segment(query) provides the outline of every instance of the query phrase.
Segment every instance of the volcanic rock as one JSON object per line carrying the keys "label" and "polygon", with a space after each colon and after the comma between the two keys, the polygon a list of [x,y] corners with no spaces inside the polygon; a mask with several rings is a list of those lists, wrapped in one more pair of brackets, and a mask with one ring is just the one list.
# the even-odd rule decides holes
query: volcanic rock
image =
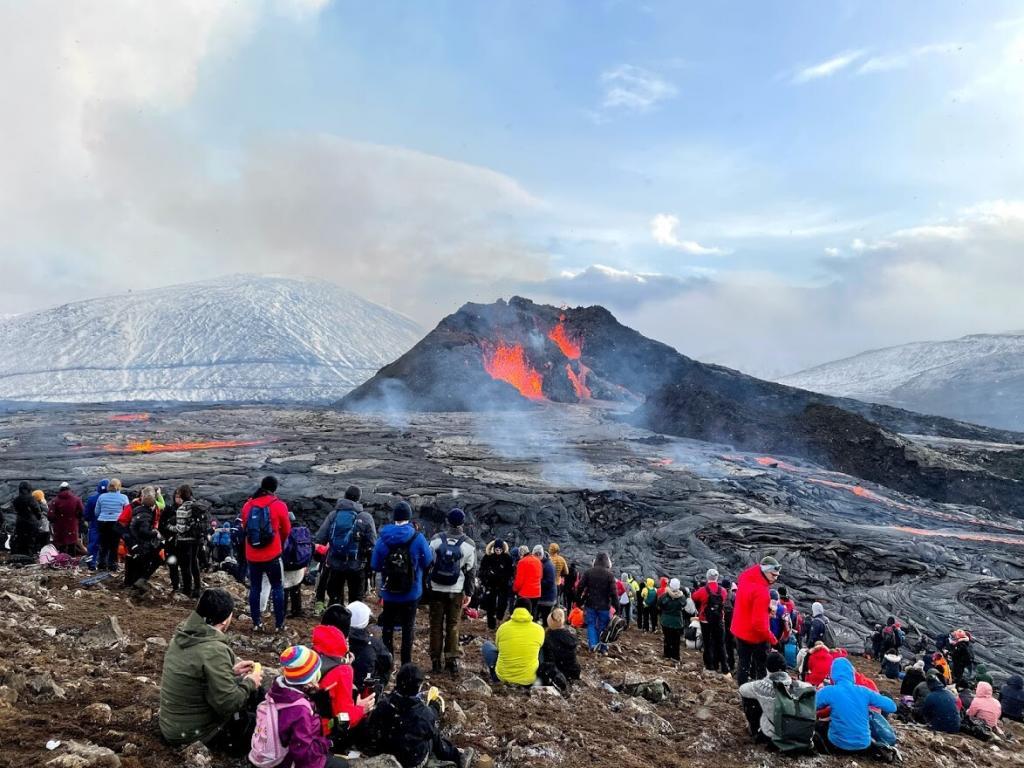
{"label": "volcanic rock", "polygon": [[183,765],[187,768],[210,768],[212,765],[212,756],[206,745],[199,741],[192,743],[182,751],[182,755]]}
{"label": "volcanic rock", "polygon": [[104,725],[110,723],[112,718],[112,711],[110,705],[100,702],[86,706],[81,715],[91,723]]}
{"label": "volcanic rock", "polygon": [[65,743],[68,752],[49,761],[46,764],[55,768],[121,768],[121,759],[110,749],[86,742],[81,742],[72,740]]}
{"label": "volcanic rock", "polygon": [[64,699],[66,695],[64,689],[57,683],[49,672],[45,672],[38,674],[26,677],[26,689],[36,696],[42,699]]}
{"label": "volcanic rock", "polygon": [[121,628],[117,617],[111,615],[97,626],[87,632],[82,636],[81,641],[84,646],[101,649],[127,645],[129,640]]}
{"label": "volcanic rock", "polygon": [[474,693],[485,696],[492,696],[492,691],[491,686],[486,683],[483,679],[476,675],[472,675],[462,680],[458,690],[469,693]]}

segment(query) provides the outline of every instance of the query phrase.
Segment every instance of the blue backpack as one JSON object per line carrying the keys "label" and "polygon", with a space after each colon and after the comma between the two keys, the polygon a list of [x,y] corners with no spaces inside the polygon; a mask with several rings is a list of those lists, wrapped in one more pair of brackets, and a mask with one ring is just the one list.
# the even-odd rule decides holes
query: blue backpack
{"label": "blue backpack", "polygon": [[461,574],[462,545],[465,540],[465,536],[460,536],[453,544],[447,535],[442,535],[440,546],[437,551],[430,575],[431,581],[442,586],[452,586],[456,584]]}
{"label": "blue backpack", "polygon": [[232,532],[229,526],[225,525],[217,529],[214,533],[212,539],[212,545],[230,548],[233,544],[232,537]]}
{"label": "blue backpack", "polygon": [[340,509],[336,512],[329,539],[329,555],[334,562],[340,565],[358,565],[361,545],[361,535],[356,529],[356,512],[346,509]]}
{"label": "blue backpack", "polygon": [[274,539],[275,533],[271,524],[271,510],[269,502],[266,506],[253,505],[250,508],[245,527],[245,534],[247,542],[253,547],[258,549],[269,546]]}
{"label": "blue backpack", "polygon": [[308,528],[303,526],[293,527],[285,544],[282,557],[284,570],[293,571],[307,567],[312,559],[314,547],[313,538]]}

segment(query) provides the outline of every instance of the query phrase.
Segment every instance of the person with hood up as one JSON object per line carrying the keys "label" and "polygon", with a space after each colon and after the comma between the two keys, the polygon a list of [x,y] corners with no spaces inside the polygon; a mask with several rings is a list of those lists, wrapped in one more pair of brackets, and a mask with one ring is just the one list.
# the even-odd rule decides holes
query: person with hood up
{"label": "person with hood up", "polygon": [[383,527],[371,554],[371,568],[382,575],[380,596],[383,603],[383,610],[378,622],[382,629],[382,639],[389,652],[394,654],[394,633],[396,626],[402,630],[401,649],[401,658],[403,665],[411,662],[417,605],[422,595],[424,572],[433,564],[433,552],[425,538],[411,523],[412,508],[406,501],[396,503],[393,512],[394,522]]}
{"label": "person with hood up", "polygon": [[820,641],[824,642],[826,637],[826,631],[829,621],[822,603],[815,601],[812,605],[812,620],[808,632],[808,643],[810,647]]}
{"label": "person with hood up", "polygon": [[537,601],[535,608],[535,620],[543,626],[546,625],[547,619],[556,603],[558,593],[556,569],[548,553],[539,545],[535,549],[535,553],[539,551],[542,567],[541,594]]}
{"label": "person with hood up", "polygon": [[57,495],[50,503],[48,515],[53,531],[53,544],[59,551],[71,556],[77,555],[79,551],[80,537],[80,526],[84,510],[84,506],[80,498],[72,492],[67,482],[62,482]]}
{"label": "person with hood up", "polygon": [[[532,552],[525,547],[520,547],[520,557],[516,567],[512,590],[518,600],[529,600],[531,615],[535,612],[536,604],[541,594],[541,584],[543,576],[543,566],[541,560],[543,548],[537,545]],[[526,549],[525,554],[521,551]]]}
{"label": "person with hood up", "polygon": [[421,692],[425,680],[423,673],[416,665],[409,663],[402,666],[397,673],[394,690],[383,697],[371,714],[365,727],[365,751],[371,754],[391,754],[403,768],[418,768],[427,764],[431,758],[441,762],[453,763],[459,768],[470,768],[475,754],[472,748],[459,750],[440,734],[440,713],[444,712],[441,699],[431,697],[437,689],[429,689],[426,703]]}
{"label": "person with hood up", "polygon": [[706,571],[706,584],[692,593],[692,599],[697,609],[702,639],[704,669],[711,671],[720,671],[724,674],[730,673],[725,654],[724,618],[729,596],[727,590],[719,584],[719,572],[714,567]]}
{"label": "person with hood up", "polygon": [[973,678],[975,663],[972,638],[969,633],[961,629],[954,632],[951,637],[954,644],[950,655],[952,670],[952,679],[958,685],[963,685],[968,678]]}
{"label": "person with hood up", "polygon": [[532,686],[536,681],[540,662],[539,655],[545,639],[544,629],[534,622],[525,600],[519,600],[510,619],[500,626],[495,635],[495,642],[485,641],[481,650],[484,662],[491,671],[492,678],[509,684],[521,686]]}
{"label": "person with hood up", "polygon": [[94,492],[88,496],[84,504],[82,519],[87,525],[87,546],[90,570],[96,570],[99,562],[100,534],[96,516],[96,504],[100,496],[107,491],[109,480],[103,479],[98,483]]}
{"label": "person with hood up", "polygon": [[[566,681],[579,680],[581,672],[577,657],[578,638],[575,631],[570,627],[565,626],[566,615],[563,608],[554,608],[546,620],[548,628],[542,647],[544,663],[544,667],[552,667],[563,676]],[[550,671],[545,673],[545,677],[551,680],[552,676]]]}
{"label": "person with hood up", "polygon": [[1011,675],[1000,689],[1000,699],[1003,718],[1019,722],[1024,722],[1024,678],[1020,675]]}
{"label": "person with hood up", "polygon": [[465,514],[460,508],[453,508],[447,515],[448,531],[433,536],[429,545],[433,555],[433,565],[430,571],[430,588],[432,595],[429,608],[430,652],[433,673],[440,673],[443,667],[452,675],[458,674],[458,663],[462,653],[459,641],[459,628],[464,609],[469,605],[475,581],[476,552],[475,543],[464,533]]}
{"label": "person with hood up", "polygon": [[320,709],[323,729],[322,733],[338,745],[350,743],[352,731],[358,727],[364,717],[375,705],[374,693],[359,696],[357,700],[353,700],[354,674],[351,664],[353,658],[344,634],[336,627],[322,624],[314,627],[312,633],[312,647],[321,659],[321,676],[319,682],[319,691],[323,694],[326,706]]}
{"label": "person with hood up", "polygon": [[959,733],[961,725],[961,719],[957,699],[936,676],[928,676],[927,681],[929,692],[920,709],[920,715],[924,723],[934,730],[947,733]]}
{"label": "person with hood up", "polygon": [[162,736],[173,747],[183,747],[198,740],[214,751],[224,751],[234,756],[243,756],[248,749],[254,723],[252,719],[256,696],[261,684],[261,670],[253,662],[238,660],[229,646],[226,633],[233,619],[235,601],[227,591],[220,589],[205,590],[192,613],[176,630],[165,653],[161,677],[159,712],[159,726]]}
{"label": "person with hood up", "polygon": [[738,588],[735,600],[731,630],[737,644],[737,682],[741,685],[751,679],[758,679],[766,675],[765,661],[768,650],[779,642],[770,629],[770,589],[780,576],[781,566],[775,558],[766,555],[761,561],[742,572],[738,578]]}
{"label": "person with hood up", "polygon": [[641,596],[643,603],[645,624],[644,629],[653,633],[658,631],[659,622],[657,605],[658,601],[657,589],[653,578],[647,578],[644,586],[641,591]]}
{"label": "person with hood up", "polygon": [[[354,658],[352,662],[354,687],[358,690],[362,690],[369,680],[380,689],[387,685],[393,668],[393,657],[380,638],[370,632],[369,625],[371,614],[370,608],[363,602],[357,601],[349,604],[347,608],[349,615],[349,625],[347,634],[348,644]],[[344,610],[343,606],[330,606],[322,618],[322,623],[330,623],[331,613],[337,609]],[[338,627],[345,633],[346,627]]]}
{"label": "person with hood up", "polygon": [[51,525],[49,517],[49,508],[44,491],[40,489],[32,490],[32,496],[38,508],[39,516],[38,528],[36,534],[36,540],[34,546],[36,553],[51,542]]}
{"label": "person with hood up", "polygon": [[128,497],[121,491],[122,487],[120,479],[114,478],[109,481],[107,490],[98,497],[95,507],[95,514],[99,531],[100,544],[99,557],[99,568],[104,570],[117,571],[118,553],[121,537],[118,521],[124,511],[131,508]]}
{"label": "person with hood up", "polygon": [[488,628],[494,630],[505,615],[510,595],[510,587],[513,577],[513,564],[507,543],[501,540],[493,540],[486,545],[479,569],[479,578],[486,592],[484,602]]}
{"label": "person with hood up", "polygon": [[31,484],[26,481],[21,481],[18,487],[18,492],[12,503],[12,508],[15,516],[14,531],[10,545],[12,555],[36,556],[41,546],[37,546],[40,538],[39,533],[42,522],[45,518],[45,508],[39,504],[33,495]]}
{"label": "person with hood up", "polygon": [[833,661],[843,656],[827,648],[823,642],[819,641],[807,651],[803,658],[801,666],[801,676],[804,681],[816,687],[823,684],[830,674]]}
{"label": "person with hood up", "polygon": [[618,581],[616,587],[618,593],[617,604],[617,613],[625,622],[626,629],[629,628],[632,612],[632,601],[633,591],[630,578],[628,574],[623,572]]}
{"label": "person with hood up", "polygon": [[746,682],[739,689],[739,694],[744,700],[744,712],[747,719],[749,731],[756,741],[771,743],[776,735],[774,718],[776,698],[778,694],[777,685],[781,685],[789,690],[794,697],[802,690],[813,687],[805,683],[792,679],[786,670],[786,662],[782,655],[775,651],[767,653],[766,661],[767,675],[763,678]]}
{"label": "person with hood up", "polygon": [[563,590],[569,567],[567,561],[560,553],[560,545],[551,541],[548,547],[548,555],[555,570],[557,593],[557,600],[563,601]]}
{"label": "person with hood up", "polygon": [[900,696],[912,696],[916,687],[925,681],[924,663],[923,660],[917,660],[907,668],[904,678],[901,682],[900,691]]}
{"label": "person with hood up", "polygon": [[584,604],[585,619],[587,628],[588,644],[591,651],[603,651],[601,637],[610,622],[610,611],[617,597],[616,581],[611,569],[610,557],[605,551],[596,556],[592,567],[583,574],[579,584],[580,602]]}
{"label": "person with hood up", "polygon": [[1002,708],[1000,702],[994,698],[992,686],[986,682],[979,682],[976,687],[974,698],[966,712],[967,717],[975,718],[983,722],[991,729],[998,730],[998,724],[1002,714]]}
{"label": "person with hood up", "polygon": [[660,620],[663,634],[663,657],[675,661],[680,661],[680,646],[681,638],[684,627],[684,612],[686,604],[686,594],[682,591],[679,579],[673,578],[669,583],[666,593],[659,599]]}
{"label": "person with hood up", "polygon": [[897,651],[887,651],[882,659],[881,668],[881,673],[887,678],[891,680],[896,680],[900,679],[902,663],[902,658]]}
{"label": "person with hood up", "polygon": [[825,742],[830,752],[841,754],[853,754],[866,752],[872,748],[869,708],[874,707],[889,715],[897,710],[893,700],[856,683],[853,665],[846,657],[834,659],[829,676],[834,684],[822,687],[817,694],[817,708],[831,707],[831,712]]}
{"label": "person with hood up", "polygon": [[343,497],[337,501],[336,508],[328,514],[314,537],[314,543],[328,546],[326,558],[317,580],[314,609],[317,615],[323,613],[325,595],[331,604],[344,604],[347,587],[348,602],[362,600],[364,590],[364,568],[366,559],[376,543],[377,535],[376,526],[372,516],[361,506],[361,488],[352,484],[346,490]]}

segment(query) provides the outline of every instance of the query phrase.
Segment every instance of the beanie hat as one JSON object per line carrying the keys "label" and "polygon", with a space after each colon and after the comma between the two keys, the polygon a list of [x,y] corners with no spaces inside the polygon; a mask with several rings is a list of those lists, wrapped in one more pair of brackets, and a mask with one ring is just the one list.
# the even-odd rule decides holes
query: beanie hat
{"label": "beanie hat", "polygon": [[778,591],[774,589],[773,589],[769,591],[769,595],[771,600],[779,600],[780,596]]}
{"label": "beanie hat", "polygon": [[532,552],[533,555],[541,559],[545,553],[545,551],[542,545],[538,544],[533,547]]}
{"label": "beanie hat", "polygon": [[912,668],[919,670],[923,670],[924,668],[924,661],[919,659],[912,666]]}
{"label": "beanie hat", "polygon": [[321,667],[321,660],[319,654],[304,645],[289,646],[281,654],[279,660],[281,665],[285,683],[293,687],[302,687],[318,680]]}
{"label": "beanie hat", "polygon": [[506,552],[506,543],[502,540],[498,539],[494,541],[494,552]]}
{"label": "beanie hat", "polygon": [[332,604],[326,608],[321,617],[320,621],[321,625],[325,625],[335,627],[347,636],[350,630],[352,619],[352,615],[350,609],[340,604]]}
{"label": "beanie hat", "polygon": [[344,634],[336,626],[318,625],[313,628],[312,635],[313,650],[319,655],[342,658],[349,652],[348,644]]}
{"label": "beanie hat", "polygon": [[774,650],[769,652],[766,659],[766,668],[769,673],[781,672],[786,669],[786,661],[782,654]]}
{"label": "beanie hat", "polygon": [[65,481],[60,484],[59,488],[63,490],[64,489],[66,489],[70,487],[68,482],[66,481]]}
{"label": "beanie hat", "polygon": [[895,617],[890,616],[889,618],[888,616],[887,623],[886,621],[887,626],[893,626],[897,623]]}
{"label": "beanie hat", "polygon": [[213,626],[223,622],[234,612],[234,598],[226,590],[217,588],[203,590],[196,607],[195,611],[207,624]]}
{"label": "beanie hat", "polygon": [[565,626],[565,611],[561,608],[554,608],[549,615],[547,621],[548,627],[551,629],[559,629]]}
{"label": "beanie hat", "polygon": [[270,475],[263,478],[261,482],[260,489],[274,494],[278,488],[278,479],[274,476]]}
{"label": "beanie hat", "polygon": [[401,501],[396,504],[393,510],[393,517],[396,522],[409,521],[412,515],[412,508],[407,502]]}
{"label": "beanie hat", "polygon": [[781,566],[775,558],[770,556],[766,556],[761,560],[760,565],[762,572],[766,573],[771,572],[778,574],[781,570]]}
{"label": "beanie hat", "polygon": [[460,508],[454,508],[448,512],[447,519],[449,524],[456,527],[463,525],[465,518],[465,513]]}
{"label": "beanie hat", "polygon": [[705,579],[709,582],[717,582],[719,579],[719,573],[716,569],[712,568],[707,570]]}
{"label": "beanie hat", "polygon": [[348,610],[351,615],[351,627],[355,629],[363,629],[368,626],[370,617],[370,608],[364,603],[360,601],[356,601],[348,604]]}
{"label": "beanie hat", "polygon": [[402,665],[397,674],[395,681],[395,689],[400,695],[407,696],[413,696],[417,694],[422,686],[424,681],[424,674],[414,663],[407,663]]}
{"label": "beanie hat", "polygon": [[681,585],[678,578],[672,578],[669,583],[669,589],[673,591],[678,591]]}
{"label": "beanie hat", "polygon": [[816,601],[812,605],[812,616],[824,616],[824,608],[822,603]]}
{"label": "beanie hat", "polygon": [[345,490],[344,497],[346,499],[355,502],[359,501],[361,497],[361,489],[357,486],[351,485]]}

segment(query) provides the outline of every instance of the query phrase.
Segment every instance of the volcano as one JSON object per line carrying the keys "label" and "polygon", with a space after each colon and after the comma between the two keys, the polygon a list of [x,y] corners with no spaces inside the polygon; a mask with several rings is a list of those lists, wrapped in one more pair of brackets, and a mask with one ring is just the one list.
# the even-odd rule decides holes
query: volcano
{"label": "volcano", "polygon": [[1019,510],[1021,466],[1001,467],[932,450],[904,434],[1005,444],[1024,443],[1024,435],[807,391],[758,379],[727,368],[698,362],[619,323],[609,311],[599,306],[562,309],[515,297],[487,305],[469,303],[445,319],[415,346],[339,402],[341,409],[356,411],[493,411],[577,403],[610,403],[629,422],[654,432],[731,445],[738,449],[792,455],[905,492],[944,502],[982,504],[994,509]]}

